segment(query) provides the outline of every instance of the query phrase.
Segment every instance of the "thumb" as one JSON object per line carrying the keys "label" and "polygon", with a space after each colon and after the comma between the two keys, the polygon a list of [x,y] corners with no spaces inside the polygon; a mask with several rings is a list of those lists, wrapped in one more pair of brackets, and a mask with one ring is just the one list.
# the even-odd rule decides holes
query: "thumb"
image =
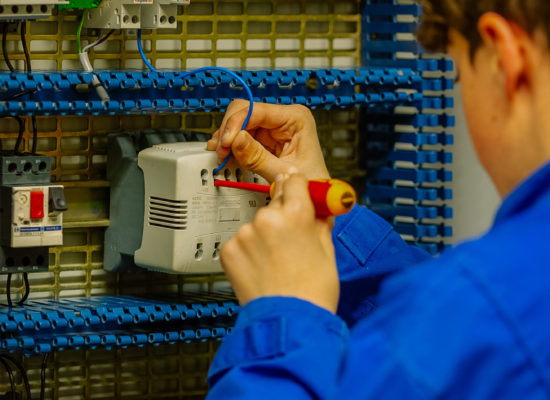
{"label": "thumb", "polygon": [[235,158],[240,165],[244,168],[260,175],[272,183],[276,176],[286,171],[286,165],[281,160],[265,149],[261,143],[257,141],[246,131],[240,131],[232,143],[232,151]]}

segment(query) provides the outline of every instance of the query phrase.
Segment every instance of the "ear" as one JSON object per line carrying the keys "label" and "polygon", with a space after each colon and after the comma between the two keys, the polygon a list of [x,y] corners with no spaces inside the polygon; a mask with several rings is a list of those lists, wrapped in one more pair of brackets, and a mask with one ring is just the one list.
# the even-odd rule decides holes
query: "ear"
{"label": "ear", "polygon": [[482,38],[484,45],[493,50],[498,58],[498,66],[505,78],[507,99],[511,100],[514,96],[520,87],[526,84],[530,85],[530,77],[527,40],[529,40],[529,36],[524,29],[513,23],[507,20],[499,14],[493,12],[489,12],[482,15],[478,22],[478,30]]}

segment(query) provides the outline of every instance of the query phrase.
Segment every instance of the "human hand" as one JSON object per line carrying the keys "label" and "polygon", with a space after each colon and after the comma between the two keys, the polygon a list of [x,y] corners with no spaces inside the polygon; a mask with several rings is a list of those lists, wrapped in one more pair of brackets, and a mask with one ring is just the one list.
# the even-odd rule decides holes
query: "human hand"
{"label": "human hand", "polygon": [[221,247],[221,259],[223,267],[241,304],[244,305],[259,297],[274,296],[297,297],[336,313],[340,288],[331,233],[333,220],[317,220],[308,189],[308,182],[303,175],[292,174],[288,179],[277,180],[274,197],[269,206],[263,208],[257,213],[253,222],[242,226],[235,236]]}
{"label": "human hand", "polygon": [[207,149],[217,151],[220,163],[232,151],[235,158],[242,167],[259,174],[270,182],[279,174],[288,172],[292,166],[309,179],[330,179],[329,174],[325,164],[317,133],[315,121],[309,109],[299,105],[277,105],[261,103],[254,103],[254,109],[246,131],[241,130],[249,108],[249,101],[235,100],[229,105],[221,125],[207,145]]}

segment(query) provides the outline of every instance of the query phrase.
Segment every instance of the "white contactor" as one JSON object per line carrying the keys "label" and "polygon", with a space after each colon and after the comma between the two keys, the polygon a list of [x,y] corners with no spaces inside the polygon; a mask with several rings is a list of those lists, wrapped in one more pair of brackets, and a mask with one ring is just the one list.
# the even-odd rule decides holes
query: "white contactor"
{"label": "white contactor", "polygon": [[218,166],[217,153],[206,150],[205,142],[189,142],[156,145],[140,152],[138,156],[138,165],[144,172],[145,194],[144,226],[141,248],[136,251],[134,259],[137,265],[154,270],[171,273],[212,273],[221,271],[220,250],[223,243],[232,237],[241,225],[251,221],[258,210],[267,203],[268,199],[266,195],[230,188],[219,188],[214,186],[214,179],[220,179],[254,183],[268,183],[257,175],[241,169],[234,162],[230,162],[218,175],[214,176],[212,171]]}

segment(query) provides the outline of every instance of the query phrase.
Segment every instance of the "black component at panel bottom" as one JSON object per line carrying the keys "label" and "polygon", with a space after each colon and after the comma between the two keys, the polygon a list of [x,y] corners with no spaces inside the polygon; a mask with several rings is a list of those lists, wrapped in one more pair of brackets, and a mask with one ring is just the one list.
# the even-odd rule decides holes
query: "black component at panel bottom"
{"label": "black component at panel bottom", "polygon": [[13,393],[10,391],[3,394],[0,394],[0,400],[13,400],[13,399],[17,400],[21,400],[23,399],[22,394],[21,392],[13,392]]}
{"label": "black component at panel bottom", "polygon": [[49,265],[49,247],[19,248],[13,248],[2,246],[0,249],[0,274],[32,272],[47,272]]}

